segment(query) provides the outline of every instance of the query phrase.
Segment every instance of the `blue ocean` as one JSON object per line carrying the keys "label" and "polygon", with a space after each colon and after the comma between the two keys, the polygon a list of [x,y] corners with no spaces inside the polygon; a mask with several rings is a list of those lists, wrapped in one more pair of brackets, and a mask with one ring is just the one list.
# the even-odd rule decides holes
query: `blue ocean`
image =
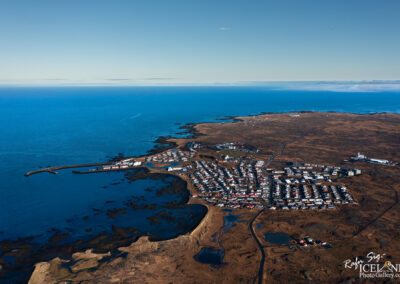
{"label": "blue ocean", "polygon": [[264,112],[281,112],[306,110],[315,111],[330,111],[360,113],[381,112],[400,112],[400,94],[394,92],[372,93],[358,93],[283,91],[275,91],[260,87],[86,87],[38,88],[0,88],[0,232],[0,239],[25,237],[41,234],[46,231],[68,225],[67,220],[77,216],[85,216],[94,208],[99,208],[109,199],[123,199],[137,191],[136,185],[129,190],[122,185],[107,191],[101,187],[113,183],[120,178],[118,174],[108,175],[72,175],[69,170],[63,170],[60,175],[43,174],[35,175],[28,178],[23,176],[27,171],[51,165],[73,164],[104,161],[122,152],[126,156],[142,155],[155,146],[154,142],[158,136],[174,135],[182,131],[178,128],[187,123],[195,123],[216,121],[229,116],[239,116],[257,114]]}
{"label": "blue ocean", "polygon": [[[201,218],[150,218],[163,215],[166,207],[168,216],[204,216],[204,209],[194,206],[173,209],[163,205],[176,200],[185,200],[185,195],[175,193],[155,194],[170,181],[163,179],[144,179],[130,182],[126,179],[124,173],[81,175],[72,174],[70,170],[63,170],[57,175],[45,173],[24,177],[25,172],[51,165],[63,165],[106,161],[120,153],[126,156],[142,155],[153,148],[158,137],[167,135],[182,136],[180,127],[188,123],[195,123],[219,121],[229,116],[240,116],[258,114],[265,112],[312,111],[329,111],[359,113],[388,112],[400,113],[400,92],[337,92],[273,90],[265,87],[28,87],[0,87],[0,241],[27,238],[33,243],[44,243],[57,232],[68,232],[69,238],[84,239],[102,232],[111,232],[114,227],[135,228],[135,234],[145,234],[159,238],[172,237],[196,226]],[[124,206],[128,200],[134,200],[143,205],[153,205],[134,210],[127,208],[124,214],[117,214],[112,218],[107,214]]]}

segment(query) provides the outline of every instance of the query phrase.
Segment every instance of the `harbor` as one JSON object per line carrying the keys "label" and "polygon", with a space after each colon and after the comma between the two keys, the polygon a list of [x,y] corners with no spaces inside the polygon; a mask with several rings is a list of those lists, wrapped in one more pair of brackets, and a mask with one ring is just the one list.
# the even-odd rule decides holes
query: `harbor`
{"label": "harbor", "polygon": [[[270,162],[275,157],[266,160],[255,154],[259,151],[254,148],[251,156],[235,156],[235,152],[230,152],[230,157],[225,151],[243,150],[234,143],[226,143],[205,146],[200,144],[194,150],[193,143],[189,143],[189,150],[177,149],[172,149],[152,155],[138,158],[132,157],[111,162],[51,167],[26,173],[26,176],[37,173],[44,172],[56,173],[56,170],[71,168],[90,168],[83,170],[72,170],[73,174],[89,174],[107,172],[126,171],[140,167],[144,167],[154,172],[165,172],[186,176],[196,191],[192,193],[193,198],[202,199],[208,203],[218,207],[259,209],[282,210],[309,210],[336,209],[338,205],[357,205],[347,186],[338,181],[345,177],[352,177],[361,175],[361,170],[356,168],[345,168],[331,165],[291,162],[287,161],[285,165],[271,167]],[[217,149],[216,156],[210,160],[203,160],[202,149]]]}

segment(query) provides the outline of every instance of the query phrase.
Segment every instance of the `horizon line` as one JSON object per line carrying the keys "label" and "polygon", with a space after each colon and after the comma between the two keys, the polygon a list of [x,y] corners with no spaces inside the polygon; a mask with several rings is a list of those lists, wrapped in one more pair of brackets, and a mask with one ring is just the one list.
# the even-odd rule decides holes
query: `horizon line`
{"label": "horizon line", "polygon": [[226,82],[179,82],[161,82],[146,83],[142,82],[122,84],[106,82],[72,82],[61,84],[50,84],[42,82],[34,83],[12,84],[0,83],[0,88],[58,88],[99,87],[108,88],[161,87],[248,87],[252,87],[267,88],[271,90],[304,91],[319,91],[342,92],[400,92],[400,80],[378,80],[350,80],[346,81],[342,80],[295,81],[248,81]]}
{"label": "horizon line", "polygon": [[[109,79],[105,81],[69,81],[62,79],[49,79],[38,82],[17,82],[10,80],[0,80],[0,87],[3,86],[133,86],[205,86],[225,86],[246,85],[250,86],[267,84],[298,83],[353,83],[368,84],[366,83],[379,84],[384,84],[393,83],[400,84],[400,79],[373,79],[369,80],[365,79],[359,80],[269,80],[234,81],[206,82],[190,82],[192,81],[184,82],[172,82],[168,83],[164,81],[160,82],[154,82],[152,83],[140,81],[135,81],[127,79],[122,80],[118,79]],[[122,83],[126,81],[126,85]]]}

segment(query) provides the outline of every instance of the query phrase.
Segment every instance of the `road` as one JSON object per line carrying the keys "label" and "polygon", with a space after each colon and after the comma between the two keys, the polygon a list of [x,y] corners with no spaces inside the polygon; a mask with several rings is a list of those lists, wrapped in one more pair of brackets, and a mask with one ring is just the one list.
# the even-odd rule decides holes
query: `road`
{"label": "road", "polygon": [[249,229],[260,250],[262,255],[259,267],[258,276],[258,283],[261,284],[263,279],[263,275],[265,258],[265,252],[263,247],[255,232],[254,231],[253,225],[258,216],[265,211],[265,207],[264,209],[260,210],[252,219],[249,224]]}
{"label": "road", "polygon": [[[265,208],[264,208],[257,213],[250,222],[249,225],[249,229],[260,250],[262,255],[259,267],[258,276],[258,284],[262,284],[264,267],[265,257],[265,252],[263,247],[255,232],[254,231],[253,224],[257,217],[258,217],[267,209]],[[277,157],[283,153],[287,145],[295,142],[303,138],[303,137],[307,135],[305,132],[291,141],[282,143],[280,149],[269,158],[266,162],[262,168],[262,172],[263,171],[265,175],[268,175],[266,171],[266,167]]]}
{"label": "road", "polygon": [[398,192],[394,190],[395,194],[394,203],[387,208],[383,211],[375,218],[371,220],[366,224],[362,226],[353,234],[352,238],[356,237],[358,235],[368,227],[375,222],[390,210],[399,203],[399,201]]}

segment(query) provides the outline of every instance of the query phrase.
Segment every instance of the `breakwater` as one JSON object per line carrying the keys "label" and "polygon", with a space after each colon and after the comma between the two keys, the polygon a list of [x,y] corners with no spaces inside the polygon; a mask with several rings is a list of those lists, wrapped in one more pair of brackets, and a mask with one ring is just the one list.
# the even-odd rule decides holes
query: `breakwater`
{"label": "breakwater", "polygon": [[32,171],[27,172],[25,175],[27,177],[31,175],[40,173],[45,172],[54,173],[52,174],[57,174],[57,172],[55,171],[59,170],[71,168],[76,168],[91,167],[107,165],[111,165],[113,163],[111,162],[105,162],[101,163],[92,163],[84,164],[68,165],[54,166],[40,169]]}

